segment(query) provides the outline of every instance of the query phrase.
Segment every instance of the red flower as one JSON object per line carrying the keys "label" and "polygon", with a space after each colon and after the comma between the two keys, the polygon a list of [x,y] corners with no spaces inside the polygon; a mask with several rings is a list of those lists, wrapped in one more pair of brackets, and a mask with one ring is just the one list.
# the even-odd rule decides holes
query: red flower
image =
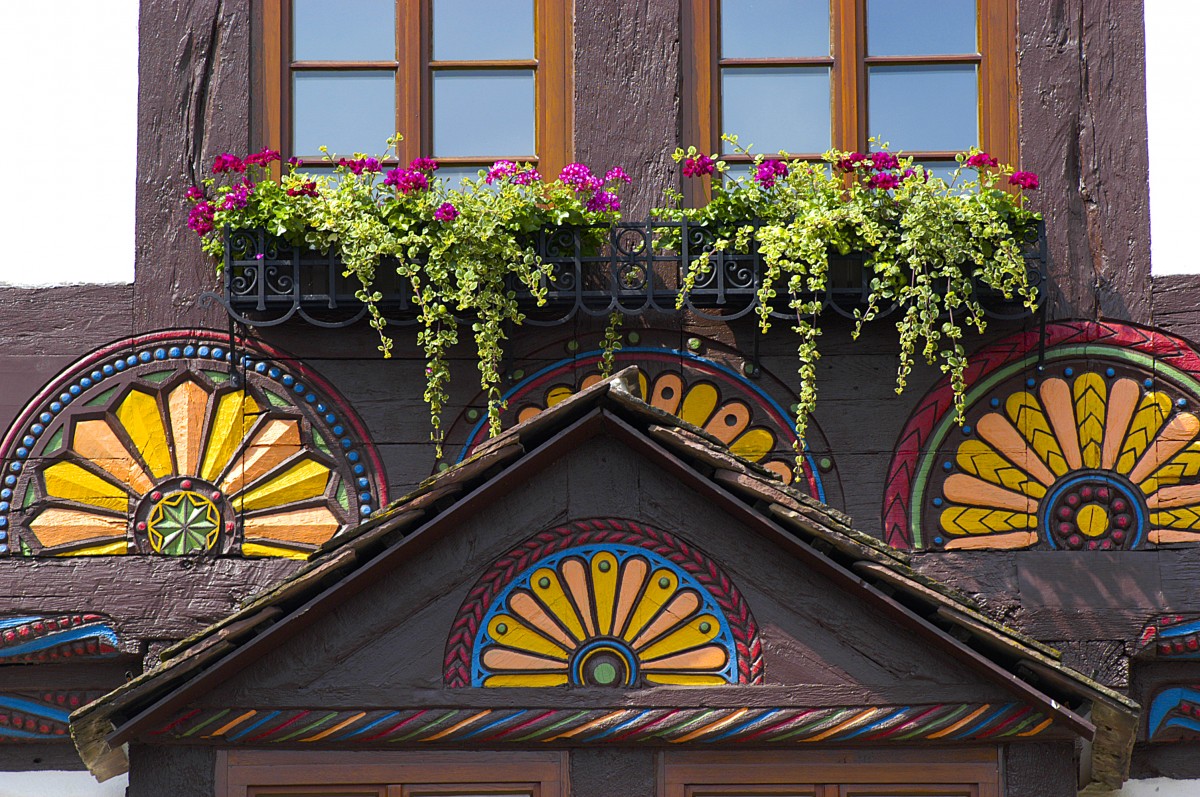
{"label": "red flower", "polygon": [[878,151],[871,154],[871,160],[873,168],[877,171],[884,171],[898,168],[899,164],[897,157],[889,152],[885,151]]}
{"label": "red flower", "polygon": [[711,157],[701,154],[694,158],[690,157],[685,159],[682,172],[685,177],[695,177],[714,174],[715,161]]}
{"label": "red flower", "polygon": [[261,152],[249,156],[245,159],[245,163],[251,165],[267,166],[272,162],[280,160],[280,153],[265,147]]}
{"label": "red flower", "polygon": [[214,173],[234,172],[241,173],[245,172],[246,166],[244,162],[239,158],[229,153],[218,155],[214,162],[213,169]]}
{"label": "red flower", "polygon": [[1027,190],[1035,190],[1039,188],[1039,180],[1036,174],[1028,171],[1016,171],[1009,178],[1009,183]]}
{"label": "red flower", "polygon": [[972,168],[980,169],[990,167],[996,167],[999,161],[994,157],[982,152],[969,156],[964,162],[965,166]]}
{"label": "red flower", "polygon": [[840,171],[845,172],[849,172],[854,170],[864,163],[867,159],[863,153],[858,152],[854,152],[844,157],[839,159],[836,164],[836,168]]}

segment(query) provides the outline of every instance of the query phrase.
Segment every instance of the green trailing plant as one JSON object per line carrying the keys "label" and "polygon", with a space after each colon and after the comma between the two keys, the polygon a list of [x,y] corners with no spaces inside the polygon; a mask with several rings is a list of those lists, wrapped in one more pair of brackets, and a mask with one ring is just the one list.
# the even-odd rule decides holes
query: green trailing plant
{"label": "green trailing plant", "polygon": [[[711,200],[699,208],[684,208],[680,193],[672,193],[668,207],[657,211],[658,219],[687,222],[705,227],[715,239],[711,248],[686,265],[678,304],[713,267],[713,255],[725,251],[745,253],[756,245],[765,266],[758,289],[758,320],[764,332],[771,326],[771,312],[782,305],[795,312],[799,383],[795,420],[798,439],[802,439],[815,402],[820,313],[829,284],[830,254],[861,253],[870,280],[866,307],[856,311],[854,337],[885,308],[896,307],[900,349],[895,392],[902,392],[917,356],[937,365],[950,377],[959,418],[962,414],[966,360],[962,339],[965,328],[985,329],[985,318],[974,286],[981,282],[1010,299],[1016,296],[1031,310],[1036,302],[1036,285],[1031,285],[1021,247],[1041,217],[1025,207],[1024,192],[1038,188],[1035,174],[1017,171],[976,148],[960,155],[949,183],[907,158],[895,156],[882,141],[878,148],[869,154],[831,150],[819,162],[755,155],[749,175],[733,178],[726,163],[693,147],[673,153],[686,178],[711,177]],[[736,152],[750,156],[733,135],[725,137]]]}
{"label": "green trailing plant", "polygon": [[[268,149],[243,159],[226,153],[215,160],[212,177],[187,192],[192,205],[187,225],[201,237],[203,250],[222,262],[222,230],[261,229],[287,243],[337,253],[347,276],[355,276],[361,284],[356,296],[368,306],[372,326],[379,331],[385,358],[394,348],[378,304],[384,298],[376,286],[380,266],[393,267],[410,286],[420,319],[417,340],[426,357],[424,398],[430,409],[431,436],[440,458],[443,435],[441,416],[449,385],[448,351],[459,342],[460,324],[470,324],[492,435],[500,431],[503,400],[500,384],[506,325],[524,321],[514,285],[519,284],[542,303],[551,271],[535,249],[536,232],[566,226],[596,227],[617,221],[620,204],[618,190],[630,180],[620,167],[598,177],[582,164],[567,165],[557,180],[545,181],[531,165],[502,160],[454,188],[435,176],[437,162],[420,157],[407,166],[387,167],[383,159],[356,154],[352,159],[325,157],[335,168],[332,176],[310,176],[292,160],[277,181],[269,171],[280,155]],[[399,135],[388,141],[390,149],[399,147]]]}
{"label": "green trailing plant", "polygon": [[[983,311],[974,287],[979,282],[1033,309],[1036,298],[1020,247],[1041,217],[1024,206],[1024,192],[1038,187],[1035,174],[1016,171],[977,149],[961,154],[949,184],[882,145],[870,154],[830,151],[817,163],[777,157],[754,156],[751,175],[731,179],[726,163],[692,148],[673,153],[687,179],[712,177],[711,200],[701,207],[684,208],[681,194],[672,191],[656,219],[701,225],[711,233],[713,245],[684,268],[679,307],[700,278],[712,270],[715,253],[759,251],[764,264],[758,290],[759,324],[767,331],[773,309],[787,307],[795,314],[800,377],[795,422],[801,440],[815,404],[820,314],[827,289],[831,254],[861,253],[870,283],[867,305],[856,313],[855,336],[885,309],[896,306],[900,348],[896,390],[901,392],[918,355],[949,374],[961,418],[966,360],[962,339],[965,328],[984,329]],[[200,236],[203,250],[222,264],[224,230],[260,230],[288,244],[336,254],[360,286],[356,296],[367,305],[384,357],[393,351],[378,304],[384,299],[376,284],[380,268],[394,269],[410,287],[419,318],[417,341],[425,354],[425,395],[439,457],[450,373],[446,359],[466,322],[474,341],[491,434],[499,433],[503,401],[500,372],[507,327],[523,322],[517,287],[543,303],[552,275],[535,248],[537,233],[571,225],[589,230],[585,245],[601,246],[603,227],[619,220],[619,189],[630,180],[619,166],[598,177],[580,163],[567,166],[555,181],[544,181],[531,165],[502,160],[455,188],[436,177],[437,163],[421,157],[402,167],[360,153],[349,159],[325,156],[333,175],[313,177],[292,161],[271,177],[280,154],[266,150],[243,159],[226,153],[215,160],[212,177],[189,189],[189,227]],[[614,312],[605,330],[601,368],[608,374],[621,343],[621,315]],[[669,247],[680,228],[663,226],[655,248]],[[398,153],[399,135],[388,143]]]}

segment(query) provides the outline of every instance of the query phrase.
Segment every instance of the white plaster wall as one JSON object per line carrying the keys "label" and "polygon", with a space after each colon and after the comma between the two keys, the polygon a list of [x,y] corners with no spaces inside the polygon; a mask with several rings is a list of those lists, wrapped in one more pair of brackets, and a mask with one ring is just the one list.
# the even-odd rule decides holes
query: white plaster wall
{"label": "white plaster wall", "polygon": [[1200,273],[1200,249],[1194,241],[1197,221],[1196,183],[1198,173],[1194,154],[1200,143],[1200,91],[1195,82],[1200,70],[1200,47],[1196,46],[1195,32],[1200,26],[1200,4],[1194,0],[1144,0],[1147,73],[1147,102],[1149,145],[1152,274]]}
{"label": "white plaster wall", "polygon": [[0,284],[32,286],[86,283],[129,283],[134,275],[134,203],[136,147],[138,0],[0,0],[0,181]]}
{"label": "white plaster wall", "polygon": [[1175,780],[1164,778],[1127,781],[1121,789],[1117,791],[1098,793],[1087,793],[1089,797],[1200,797],[1200,780]]}
{"label": "white plaster wall", "polygon": [[[129,779],[124,775],[99,783],[87,772],[46,771],[42,772],[0,772],[0,797],[124,797]],[[0,3],[7,3],[13,0],[0,0]]]}

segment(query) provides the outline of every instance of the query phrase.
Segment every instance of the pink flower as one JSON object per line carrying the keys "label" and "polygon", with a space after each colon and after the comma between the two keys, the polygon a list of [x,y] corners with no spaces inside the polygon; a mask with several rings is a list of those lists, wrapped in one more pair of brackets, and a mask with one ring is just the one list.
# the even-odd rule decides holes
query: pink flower
{"label": "pink flower", "polygon": [[229,153],[225,153],[220,155],[216,158],[212,169],[214,173],[234,172],[243,173],[246,168],[245,163],[239,158]]}
{"label": "pink flower", "polygon": [[287,159],[286,163],[294,169],[301,165],[301,161],[298,157],[292,156]]}
{"label": "pink flower", "polygon": [[980,169],[998,166],[998,159],[986,153],[981,152],[972,155],[965,159],[964,165],[971,168]]}
{"label": "pink flower", "polygon": [[187,222],[187,227],[201,236],[213,230],[214,210],[206,200],[193,206],[190,211]]}
{"label": "pink flower", "polygon": [[485,183],[490,184],[497,180],[504,178],[516,172],[518,168],[516,163],[508,160],[499,160],[489,169],[485,178]]}
{"label": "pink flower", "polygon": [[461,214],[451,202],[445,202],[436,209],[434,215],[435,219],[442,222],[451,222]]}
{"label": "pink flower", "polygon": [[353,175],[360,175],[366,172],[378,172],[382,169],[379,162],[376,158],[348,159],[343,158],[339,160],[338,165],[347,168]]}
{"label": "pink flower", "polygon": [[429,183],[427,175],[422,172],[411,169],[401,169],[397,168],[388,171],[384,181],[384,186],[395,187],[401,194],[408,194],[414,191],[420,191],[428,189]]}
{"label": "pink flower", "polygon": [[627,173],[622,168],[618,166],[607,171],[604,176],[604,183],[622,181],[627,184],[631,184],[631,179]]}
{"label": "pink flower", "polygon": [[753,178],[760,185],[765,188],[770,188],[774,186],[779,178],[787,175],[788,171],[788,167],[786,163],[781,160],[766,160],[759,164]]}
{"label": "pink flower", "polygon": [[608,191],[600,190],[594,193],[592,197],[588,200],[585,206],[587,211],[596,212],[616,211],[620,209],[620,201],[616,194]]}
{"label": "pink flower", "polygon": [[711,157],[702,154],[693,158],[691,157],[686,158],[684,162],[682,172],[684,176],[690,178],[713,174],[715,166],[715,162]]}
{"label": "pink flower", "polygon": [[301,196],[318,197],[316,181],[309,181],[304,183],[300,188],[290,188],[286,190],[286,195],[294,197]]}
{"label": "pink flower", "polygon": [[223,210],[243,209],[247,206],[249,196],[253,193],[254,183],[247,180],[234,187],[225,196],[221,206]]}
{"label": "pink flower", "polygon": [[530,169],[517,172],[510,177],[510,181],[516,185],[527,186],[542,179],[540,173],[535,169]]}
{"label": "pink flower", "polygon": [[570,163],[560,172],[559,179],[564,183],[573,187],[576,192],[588,190],[597,190],[603,185],[603,181],[595,177],[587,166],[581,163]]}
{"label": "pink flower", "polygon": [[883,150],[872,153],[871,157],[872,167],[877,171],[883,171],[897,168],[899,164],[897,157],[889,152]]}
{"label": "pink flower", "polygon": [[1009,183],[1027,190],[1035,190],[1039,188],[1039,180],[1036,174],[1028,171],[1015,171],[1009,178]]}
{"label": "pink flower", "polygon": [[363,171],[376,173],[381,171],[381,164],[375,157],[368,157],[363,160]]}
{"label": "pink flower", "polygon": [[421,172],[431,173],[439,168],[439,164],[434,159],[422,157],[419,157],[412,160],[409,166],[410,169]]}
{"label": "pink flower", "polygon": [[186,198],[190,200],[197,200],[204,197],[204,190],[196,186],[190,186],[186,191]]}
{"label": "pink flower", "polygon": [[836,164],[835,168],[844,172],[849,172],[854,170],[867,161],[867,157],[862,153],[858,152],[854,152],[839,159]]}
{"label": "pink flower", "polygon": [[248,156],[245,160],[246,165],[256,165],[266,167],[272,162],[280,160],[280,153],[265,147],[261,152]]}
{"label": "pink flower", "polygon": [[867,186],[871,188],[888,190],[896,188],[899,184],[900,180],[894,173],[883,171],[872,175],[866,181]]}

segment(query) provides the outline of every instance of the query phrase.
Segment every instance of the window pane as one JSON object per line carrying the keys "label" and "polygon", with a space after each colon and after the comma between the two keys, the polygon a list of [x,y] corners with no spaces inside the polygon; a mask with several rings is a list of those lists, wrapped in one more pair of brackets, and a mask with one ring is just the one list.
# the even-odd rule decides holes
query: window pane
{"label": "window pane", "polygon": [[293,0],[293,60],[373,60],[393,61],[396,57],[394,38],[395,34],[394,0]]}
{"label": "window pane", "polygon": [[435,157],[535,157],[535,95],[533,70],[457,71],[436,71],[433,78],[433,149]]}
{"label": "window pane", "polygon": [[298,156],[320,156],[320,145],[327,146],[331,155],[349,156],[356,151],[378,154],[384,150],[388,138],[396,132],[395,95],[395,81],[392,72],[321,72],[294,73],[293,126],[293,153]]}
{"label": "window pane", "polygon": [[893,150],[920,151],[962,151],[978,143],[978,80],[975,65],[938,65],[934,66],[870,66],[868,76],[868,132],[890,143]]}
{"label": "window pane", "polygon": [[[913,166],[921,165],[929,175],[931,179],[940,178],[949,186],[951,185],[958,165],[955,161],[928,161],[914,160]],[[959,184],[974,179],[977,174],[973,171],[965,168],[959,177]]]}
{"label": "window pane", "polygon": [[722,5],[721,22],[721,56],[727,58],[806,57],[830,55],[830,23],[829,0],[726,0]]}
{"label": "window pane", "polygon": [[531,59],[535,57],[534,46],[533,0],[433,0],[433,59],[441,60]]}
{"label": "window pane", "polygon": [[[722,71],[722,105],[721,132],[737,134],[741,146],[752,146],[755,153],[772,153],[782,150],[795,153],[822,153],[830,147],[831,137],[830,70],[826,67],[789,67],[785,68],[727,68]],[[728,145],[723,143],[723,151],[729,151]]]}
{"label": "window pane", "polygon": [[895,55],[963,54],[977,52],[976,0],[868,0],[867,23],[867,39],[868,55],[884,56]]}

